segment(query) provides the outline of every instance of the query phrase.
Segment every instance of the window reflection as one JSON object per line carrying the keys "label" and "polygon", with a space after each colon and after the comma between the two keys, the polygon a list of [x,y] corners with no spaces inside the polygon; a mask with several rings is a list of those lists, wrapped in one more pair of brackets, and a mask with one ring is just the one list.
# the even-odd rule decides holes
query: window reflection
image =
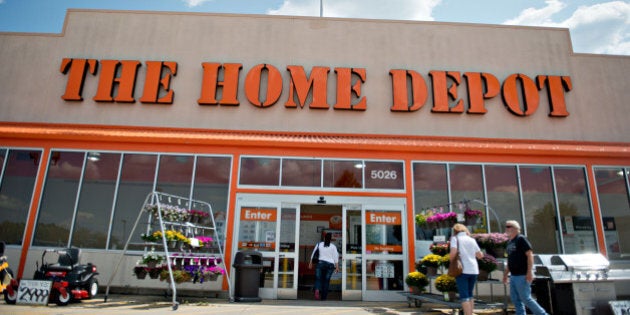
{"label": "window reflection", "polygon": [[195,181],[193,191],[193,199],[208,202],[212,207],[215,223],[219,237],[223,246],[225,246],[225,234],[229,188],[231,165],[231,158],[227,157],[211,157],[203,156],[197,158],[195,174]]}
{"label": "window reflection", "polygon": [[[488,217],[490,224],[490,232],[504,232],[503,226],[506,220],[511,219],[520,218],[520,204],[517,171],[516,166],[488,165],[485,169],[487,196],[487,202],[490,208],[488,210]],[[485,209],[479,209],[484,211],[485,214]]]}
{"label": "window reflection", "polygon": [[64,247],[68,246],[69,235],[74,215],[75,204],[79,186],[79,182],[85,156],[85,152],[76,152],[52,151],[50,160],[37,222],[35,226],[35,233],[33,245],[45,246]]}
{"label": "window reflection", "polygon": [[602,216],[607,253],[610,260],[615,260],[626,259],[630,254],[630,229],[624,228],[630,225],[630,194],[628,191],[628,175],[630,169],[616,168],[596,168],[595,173],[597,189]]}
{"label": "window reflection", "polygon": [[[147,195],[154,190],[154,181],[156,169],[157,155],[153,154],[130,154],[124,153],[123,160],[117,197],[111,231],[111,236],[109,244],[109,249],[122,249],[136,220]],[[145,232],[147,228],[146,224],[148,219],[144,211],[132,239],[131,243],[141,243],[140,234]],[[141,249],[139,246],[135,249]]]}
{"label": "window reflection", "polygon": [[190,196],[190,192],[192,179],[193,165],[193,156],[179,155],[161,155],[159,159],[158,179],[157,183],[156,190],[163,193],[186,197]]}
{"label": "window reflection", "polygon": [[324,187],[362,188],[363,177],[362,174],[362,169],[363,161],[351,161],[327,160],[324,163]]}
{"label": "window reflection", "polygon": [[41,151],[33,150],[12,150],[0,149],[0,172],[1,176],[0,181],[0,216],[0,239],[9,245],[21,245],[27,218],[30,208],[31,200],[35,184]]}
{"label": "window reflection", "polygon": [[[521,166],[519,169],[521,177],[522,194],[523,202],[525,209],[524,213],[527,224],[527,231],[523,231],[527,236],[532,244],[535,253],[546,254],[561,253],[558,233],[556,211],[551,178],[551,172],[550,167],[536,166]],[[522,221],[518,218],[510,218],[521,222],[522,227]]]}
{"label": "window reflection", "polygon": [[276,158],[245,157],[241,158],[239,185],[256,185],[279,186],[280,170],[280,159]]}
{"label": "window reflection", "polygon": [[[420,214],[423,210],[434,207],[436,205],[443,205],[449,203],[446,170],[446,164],[420,163],[414,163],[413,169],[415,215]],[[416,225],[416,239],[421,240],[432,240],[435,230],[427,229],[420,226]]]}
{"label": "window reflection", "polygon": [[72,246],[84,248],[95,248],[104,249],[106,246],[110,220],[120,161],[120,154],[110,153],[105,153],[93,154],[99,152],[89,152],[86,160],[84,176],[82,183],[78,208],[71,242]]}
{"label": "window reflection", "polygon": [[321,160],[309,159],[282,159],[282,185],[285,186],[314,187],[321,187]]}
{"label": "window reflection", "polygon": [[554,167],[554,176],[563,234],[564,252],[568,254],[581,253],[596,253],[595,232],[590,204],[587,194],[586,178],[584,168],[566,167]]}

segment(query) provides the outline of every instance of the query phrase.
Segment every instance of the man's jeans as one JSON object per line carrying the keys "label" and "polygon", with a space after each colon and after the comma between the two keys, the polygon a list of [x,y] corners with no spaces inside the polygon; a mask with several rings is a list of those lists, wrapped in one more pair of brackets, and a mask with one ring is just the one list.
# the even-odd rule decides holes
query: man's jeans
{"label": "man's jeans", "polygon": [[547,314],[544,308],[543,308],[532,298],[531,293],[531,288],[530,284],[526,280],[526,276],[514,276],[510,275],[510,294],[513,305],[514,304],[516,315],[525,315],[526,311],[525,306],[527,306],[533,314]]}

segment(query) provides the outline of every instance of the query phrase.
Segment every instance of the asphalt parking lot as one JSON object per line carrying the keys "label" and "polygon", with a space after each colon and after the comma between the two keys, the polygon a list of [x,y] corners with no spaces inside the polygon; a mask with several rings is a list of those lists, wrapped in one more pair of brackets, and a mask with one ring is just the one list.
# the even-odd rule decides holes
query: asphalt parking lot
{"label": "asphalt parking lot", "polygon": [[[216,314],[227,315],[246,314],[257,315],[308,314],[331,315],[388,314],[452,314],[453,310],[443,309],[443,306],[424,303],[421,307],[410,306],[407,302],[375,302],[353,301],[325,301],[303,300],[264,300],[260,302],[234,302],[224,299],[190,298],[183,297],[178,299],[179,303],[175,309],[171,298],[163,296],[121,295],[110,295],[106,303],[101,295],[94,299],[62,306],[51,304],[47,306],[31,305],[7,305],[4,301],[0,302],[0,314],[7,315],[29,315],[52,314],[56,315],[75,314],[106,315],[145,314],[159,315],[166,314]],[[497,314],[501,312],[485,311],[476,312],[476,314]]]}

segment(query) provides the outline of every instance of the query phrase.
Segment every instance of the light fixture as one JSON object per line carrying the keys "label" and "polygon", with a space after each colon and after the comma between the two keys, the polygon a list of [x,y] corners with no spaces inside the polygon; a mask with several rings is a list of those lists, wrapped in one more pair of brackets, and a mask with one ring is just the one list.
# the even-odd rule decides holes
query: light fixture
{"label": "light fixture", "polygon": [[98,152],[88,152],[87,157],[88,160],[91,161],[95,162],[100,160],[100,153]]}
{"label": "light fixture", "polygon": [[355,164],[354,167],[360,169],[364,167],[364,164],[361,162],[359,162]]}
{"label": "light fixture", "polygon": [[317,204],[326,204],[326,201],[324,196],[320,196],[318,200],[317,199]]}

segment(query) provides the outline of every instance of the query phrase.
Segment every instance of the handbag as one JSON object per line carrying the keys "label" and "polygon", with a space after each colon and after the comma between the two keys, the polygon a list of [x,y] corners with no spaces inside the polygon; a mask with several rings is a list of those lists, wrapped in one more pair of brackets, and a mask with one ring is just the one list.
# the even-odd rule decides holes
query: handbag
{"label": "handbag", "polygon": [[315,246],[317,247],[311,259],[311,262],[314,264],[318,264],[319,260],[319,243]]}
{"label": "handbag", "polygon": [[[461,260],[459,256],[459,244],[458,246],[457,253],[452,261],[450,261],[448,271],[448,275],[453,277],[457,277],[463,273],[463,268]],[[458,239],[456,236],[456,240],[458,241]]]}

